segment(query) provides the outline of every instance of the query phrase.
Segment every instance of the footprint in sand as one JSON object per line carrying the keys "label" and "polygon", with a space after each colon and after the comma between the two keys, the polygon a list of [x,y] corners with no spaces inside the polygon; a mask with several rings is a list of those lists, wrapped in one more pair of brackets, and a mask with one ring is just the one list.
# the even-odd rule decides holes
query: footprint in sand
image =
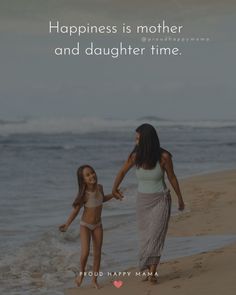
{"label": "footprint in sand", "polygon": [[171,280],[177,279],[181,277],[179,273],[177,271],[172,275],[174,276],[170,277],[170,281]]}
{"label": "footprint in sand", "polygon": [[196,263],[195,263],[193,268],[197,269],[201,269],[202,267],[202,262],[198,262]]}
{"label": "footprint in sand", "polygon": [[180,285],[177,285],[173,286],[173,288],[181,288],[181,286]]}
{"label": "footprint in sand", "polygon": [[172,264],[170,265],[177,264],[180,262],[176,260],[169,263]]}
{"label": "footprint in sand", "polygon": [[194,262],[199,262],[197,261],[202,262],[202,258],[200,257],[197,258],[196,259],[195,257]]}

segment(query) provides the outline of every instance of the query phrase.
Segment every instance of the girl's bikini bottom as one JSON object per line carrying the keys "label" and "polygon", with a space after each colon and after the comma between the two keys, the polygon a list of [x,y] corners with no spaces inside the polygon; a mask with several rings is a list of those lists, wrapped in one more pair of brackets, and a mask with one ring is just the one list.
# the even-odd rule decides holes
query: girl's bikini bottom
{"label": "girl's bikini bottom", "polygon": [[96,228],[100,226],[101,225],[102,225],[101,221],[96,224],[89,224],[85,222],[82,220],[80,221],[80,225],[82,225],[86,227],[92,231]]}

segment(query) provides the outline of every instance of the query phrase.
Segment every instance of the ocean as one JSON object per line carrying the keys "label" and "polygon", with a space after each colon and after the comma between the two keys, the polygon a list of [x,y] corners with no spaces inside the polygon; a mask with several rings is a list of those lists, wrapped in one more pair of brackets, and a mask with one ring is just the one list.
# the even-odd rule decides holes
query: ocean
{"label": "ocean", "polygon": [[[76,169],[84,163],[92,165],[97,173],[99,183],[103,184],[105,193],[110,193],[115,176],[124,161],[134,147],[135,128],[143,122],[152,123],[157,129],[162,147],[172,152],[176,175],[180,178],[222,170],[234,169],[236,161],[236,121],[174,121],[151,117],[145,117],[135,120],[126,120],[93,118],[71,119],[32,119],[16,121],[8,121],[0,120],[0,236],[0,292],[10,295],[22,294],[51,295],[63,294],[63,289],[74,285],[74,272],[78,272],[80,249],[79,224],[79,216],[73,223],[66,233],[59,232],[58,226],[65,222],[72,208],[71,206],[77,191]],[[136,224],[135,203],[137,184],[133,168],[129,173],[122,185],[125,197],[123,201],[113,200],[104,204],[103,213],[104,240],[103,245],[101,271],[119,271],[137,265],[138,243]],[[167,247],[165,254],[165,259],[172,257],[180,240],[167,239]],[[180,214],[177,209],[173,203],[172,214]],[[92,252],[87,263],[90,270],[92,263]],[[230,241],[226,238],[225,243]],[[188,255],[183,253],[179,256]]]}

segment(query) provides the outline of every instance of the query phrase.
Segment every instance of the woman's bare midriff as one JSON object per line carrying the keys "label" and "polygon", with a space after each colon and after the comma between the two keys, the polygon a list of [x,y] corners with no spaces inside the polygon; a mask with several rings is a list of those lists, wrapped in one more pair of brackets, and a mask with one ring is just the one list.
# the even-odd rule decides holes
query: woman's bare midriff
{"label": "woman's bare midriff", "polygon": [[84,212],[83,210],[82,220],[87,223],[90,224],[96,224],[100,222],[101,220],[102,205],[97,207],[91,208],[87,208],[89,207],[84,206]]}

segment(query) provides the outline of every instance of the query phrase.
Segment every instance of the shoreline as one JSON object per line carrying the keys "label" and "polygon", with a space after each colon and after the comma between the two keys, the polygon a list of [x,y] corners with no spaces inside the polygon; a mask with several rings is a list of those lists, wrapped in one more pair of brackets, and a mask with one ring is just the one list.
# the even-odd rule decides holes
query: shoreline
{"label": "shoreline", "polygon": [[206,176],[214,174],[222,173],[227,172],[232,172],[236,171],[236,167],[232,168],[225,168],[218,170],[219,169],[214,170],[210,170],[206,172],[199,173],[193,174],[191,174],[187,176],[181,176],[177,178],[180,180],[187,180],[191,178],[197,176],[195,177],[202,176]]}
{"label": "shoreline", "polygon": [[231,172],[236,172],[236,168],[223,168],[225,169],[217,170],[209,170],[206,172],[197,173],[191,174],[187,176],[178,176],[178,180],[182,181],[183,180],[191,180],[193,178],[202,176],[206,176],[210,175],[208,176],[215,174],[220,174],[226,172],[224,173]]}
{"label": "shoreline", "polygon": [[[161,263],[160,268],[160,275],[158,284],[153,285],[149,282],[142,282],[140,277],[132,275],[128,277],[121,277],[117,278],[118,281],[122,281],[123,285],[119,288],[115,288],[112,283],[116,279],[114,278],[100,284],[102,289],[97,290],[88,286],[77,288],[70,288],[65,291],[65,295],[90,294],[98,294],[97,291],[105,295],[112,294],[129,294],[134,292],[139,295],[148,294],[153,295],[159,292],[163,295],[177,294],[196,295],[200,293],[207,294],[222,295],[220,294],[234,295],[236,290],[235,281],[236,242],[234,243],[225,247],[212,251],[179,259],[174,259],[168,262]],[[129,269],[131,273],[137,270],[135,269]]]}
{"label": "shoreline", "polygon": [[[236,242],[232,242],[223,247],[193,255],[169,260],[160,263],[158,270],[159,276],[159,284],[153,285],[149,282],[142,282],[140,277],[131,275],[126,277],[118,276],[115,278],[105,278],[100,280],[102,288],[98,291],[105,295],[111,293],[121,292],[125,295],[131,292],[138,294],[153,294],[160,291],[162,295],[176,294],[198,294],[203,291],[206,294],[222,294],[223,292],[228,295],[235,294],[236,290],[234,279],[234,273],[236,266]],[[179,180],[187,210],[171,217],[167,237],[182,237],[224,235],[236,235],[235,223],[236,219],[235,213],[236,203],[235,195],[236,191],[235,182],[236,176],[236,170],[232,169],[192,176]],[[64,291],[65,295],[92,294],[97,294],[98,290],[83,285],[79,288],[70,288]],[[114,287],[111,283],[115,280],[122,281],[123,285],[119,288]],[[125,270],[133,273],[139,270],[137,268],[131,267]],[[171,188],[173,203],[176,203],[177,199]]]}

